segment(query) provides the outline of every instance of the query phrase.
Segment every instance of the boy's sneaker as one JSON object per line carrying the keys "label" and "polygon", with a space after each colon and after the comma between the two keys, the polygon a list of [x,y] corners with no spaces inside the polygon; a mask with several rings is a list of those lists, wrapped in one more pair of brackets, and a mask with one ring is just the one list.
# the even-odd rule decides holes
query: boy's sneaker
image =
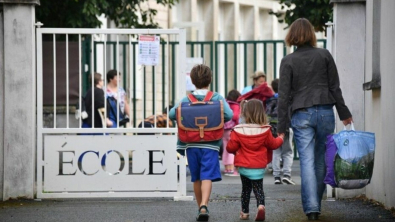
{"label": "boy's sneaker", "polygon": [[291,178],[289,175],[284,175],[283,180],[282,178],[282,182],[287,183],[285,184],[295,185],[295,183]]}
{"label": "boy's sneaker", "polygon": [[281,179],[280,177],[275,177],[275,182],[273,183],[278,184],[282,184]]}
{"label": "boy's sneaker", "polygon": [[197,217],[196,216],[196,221],[208,221],[209,219],[209,212],[207,208],[207,206],[203,205],[201,206],[200,206]]}

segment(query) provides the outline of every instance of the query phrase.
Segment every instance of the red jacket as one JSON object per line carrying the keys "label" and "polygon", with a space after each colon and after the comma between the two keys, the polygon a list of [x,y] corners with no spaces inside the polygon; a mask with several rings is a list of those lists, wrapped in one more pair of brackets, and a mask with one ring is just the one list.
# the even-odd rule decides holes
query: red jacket
{"label": "red jacket", "polygon": [[236,102],[228,100],[227,101],[228,103],[233,112],[233,115],[232,120],[237,124],[238,124],[240,115],[240,104]]}
{"label": "red jacket", "polygon": [[266,168],[267,164],[272,161],[272,152],[283,144],[283,139],[279,137],[275,138],[273,136],[270,129],[270,126],[265,125],[263,126],[255,124],[241,124],[236,126],[235,126],[231,133],[230,140],[228,143],[226,148],[229,153],[235,154],[234,165],[239,167],[254,168]]}
{"label": "red jacket", "polygon": [[241,102],[243,100],[257,99],[262,101],[265,109],[266,107],[266,100],[272,97],[273,97],[274,93],[272,89],[269,87],[268,87],[267,83],[264,83],[258,87],[256,87],[247,93],[241,96],[237,99],[237,102]]}

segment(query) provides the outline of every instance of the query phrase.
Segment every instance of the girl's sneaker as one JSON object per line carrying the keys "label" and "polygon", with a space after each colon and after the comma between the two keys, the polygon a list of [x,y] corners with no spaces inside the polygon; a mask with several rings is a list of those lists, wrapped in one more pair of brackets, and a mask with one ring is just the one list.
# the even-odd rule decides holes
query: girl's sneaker
{"label": "girl's sneaker", "polygon": [[239,176],[239,173],[236,171],[235,171],[231,174],[228,175],[230,176]]}
{"label": "girl's sneaker", "polygon": [[223,175],[228,176],[230,176],[235,173],[233,172],[235,171],[229,170]]}
{"label": "girl's sneaker", "polygon": [[259,205],[257,214],[255,220],[256,221],[265,221],[265,206],[263,205]]}
{"label": "girl's sneaker", "polygon": [[241,211],[240,214],[240,219],[243,220],[249,220],[249,213],[245,213]]}

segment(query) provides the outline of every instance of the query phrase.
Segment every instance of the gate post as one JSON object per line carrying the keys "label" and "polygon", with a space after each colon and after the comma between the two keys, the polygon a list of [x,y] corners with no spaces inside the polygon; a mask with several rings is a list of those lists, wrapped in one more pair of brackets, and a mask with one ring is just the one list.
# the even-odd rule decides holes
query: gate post
{"label": "gate post", "polygon": [[0,158],[4,161],[0,165],[1,179],[0,188],[0,195],[3,200],[14,198],[22,197],[31,199],[34,198],[34,170],[36,127],[35,121],[36,117],[35,106],[36,83],[35,79],[36,75],[35,58],[35,5],[39,4],[39,0],[0,0],[0,2],[3,6],[3,14],[0,27],[2,26],[0,41],[3,55],[0,57],[2,66],[0,71],[1,79],[3,80],[0,93],[4,99],[1,106],[3,123],[1,123],[3,128],[1,137],[3,140],[0,147]]}

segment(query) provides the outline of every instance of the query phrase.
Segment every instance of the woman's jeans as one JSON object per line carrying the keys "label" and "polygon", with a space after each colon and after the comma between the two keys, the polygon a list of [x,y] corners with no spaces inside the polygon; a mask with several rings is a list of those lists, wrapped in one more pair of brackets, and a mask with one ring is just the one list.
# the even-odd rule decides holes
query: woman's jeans
{"label": "woman's jeans", "polygon": [[311,107],[297,110],[293,113],[291,121],[292,128],[294,132],[294,136],[295,144],[299,153],[301,173],[302,202],[304,213],[319,212],[321,211],[321,202],[326,186],[323,181],[326,173],[325,159],[326,141],[326,136],[334,132],[335,124],[335,119],[333,109],[333,105],[319,105]]}

